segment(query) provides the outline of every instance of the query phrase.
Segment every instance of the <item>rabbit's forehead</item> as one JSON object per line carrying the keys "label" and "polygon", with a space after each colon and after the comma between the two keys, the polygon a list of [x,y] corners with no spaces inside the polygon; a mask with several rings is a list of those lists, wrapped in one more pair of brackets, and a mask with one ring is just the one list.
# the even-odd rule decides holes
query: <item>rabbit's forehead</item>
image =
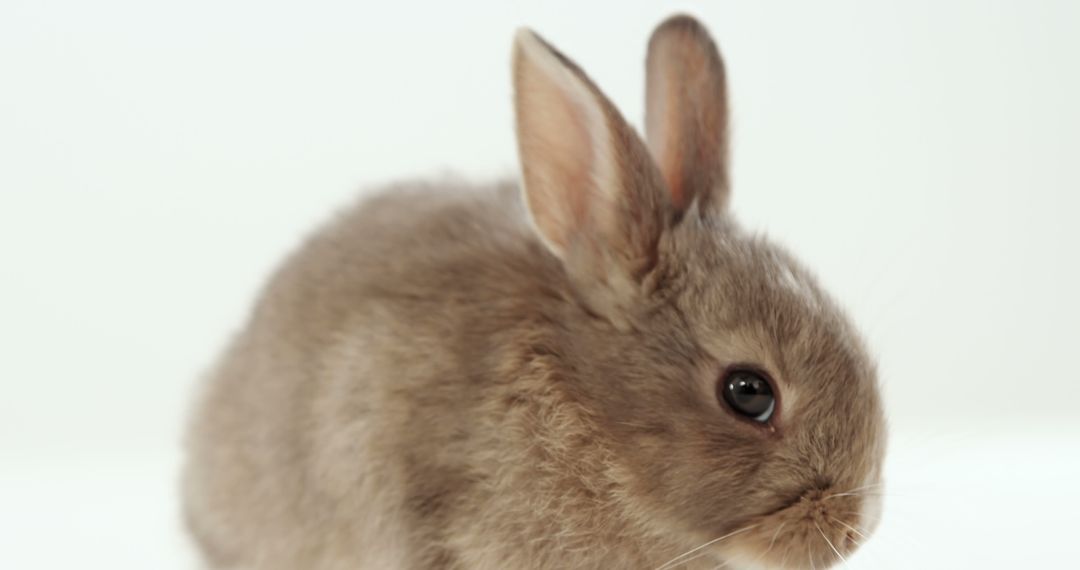
{"label": "rabbit's forehead", "polygon": [[740,239],[723,236],[709,248],[694,248],[708,253],[688,260],[687,285],[679,302],[698,344],[721,365],[741,364],[758,366],[773,375],[790,393],[785,395],[792,404],[800,392],[826,384],[872,382],[873,367],[854,328],[827,295],[823,293],[811,275],[785,252],[760,239]]}

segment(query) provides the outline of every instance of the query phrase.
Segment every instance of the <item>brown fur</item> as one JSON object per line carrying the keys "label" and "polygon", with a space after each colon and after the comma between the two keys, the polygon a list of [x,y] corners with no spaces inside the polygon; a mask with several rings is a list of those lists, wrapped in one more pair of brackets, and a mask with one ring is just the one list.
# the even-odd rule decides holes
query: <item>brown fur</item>
{"label": "brown fur", "polygon": [[[884,424],[874,369],[852,327],[806,271],[782,250],[739,229],[722,208],[727,190],[726,136],[673,126],[666,140],[645,146],[579,68],[531,35],[518,37],[515,76],[525,192],[510,182],[489,187],[417,183],[394,187],[339,216],[294,253],[271,280],[249,320],[209,378],[191,425],[184,491],[187,522],[210,567],[284,569],[656,568],[709,540],[752,527],[677,560],[679,568],[711,568],[726,560],[737,567],[824,568],[839,559],[831,546],[846,554],[876,522],[870,513],[883,454]],[[697,22],[679,16],[660,27],[650,46],[649,81],[664,84],[666,117],[692,99],[696,114],[726,117],[722,77],[699,78],[681,86],[669,60],[690,52],[710,64],[691,66],[705,74],[723,71],[711,40]],[[779,413],[767,429],[737,418],[716,399],[715,386],[723,370],[731,364],[753,364],[770,373],[781,392]],[[688,153],[702,136],[710,157],[687,167]],[[566,155],[556,132],[587,138],[566,143],[584,155]],[[553,122],[528,119],[561,104]]]}

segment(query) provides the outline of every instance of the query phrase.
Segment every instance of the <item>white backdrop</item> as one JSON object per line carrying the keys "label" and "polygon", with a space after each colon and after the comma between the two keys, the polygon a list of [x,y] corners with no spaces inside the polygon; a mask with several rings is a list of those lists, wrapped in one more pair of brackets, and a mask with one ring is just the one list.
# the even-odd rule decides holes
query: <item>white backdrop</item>
{"label": "white backdrop", "polygon": [[696,14],[711,28],[727,59],[735,114],[735,208],[741,219],[793,248],[849,308],[878,355],[893,426],[886,517],[880,534],[848,564],[852,568],[1062,568],[1071,559],[1080,497],[1080,376],[1075,365],[1080,320],[1080,168],[1080,3],[1062,1],[748,2],[343,2],[339,3],[80,1],[3,0],[0,20],[0,568],[191,568],[176,516],[175,486],[181,424],[195,378],[242,319],[265,276],[299,237],[360,191],[394,179],[454,172],[478,179],[515,173],[508,65],[511,36],[518,25],[532,26],[582,64],[635,124],[641,125],[644,44],[654,24],[679,8]]}

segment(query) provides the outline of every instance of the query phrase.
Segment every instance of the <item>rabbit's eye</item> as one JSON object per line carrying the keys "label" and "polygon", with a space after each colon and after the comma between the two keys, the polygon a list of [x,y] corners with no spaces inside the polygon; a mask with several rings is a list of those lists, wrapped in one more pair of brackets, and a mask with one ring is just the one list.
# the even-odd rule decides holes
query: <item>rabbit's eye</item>
{"label": "rabbit's eye", "polygon": [[770,382],[760,374],[749,370],[733,370],[726,375],[718,385],[718,391],[723,399],[738,413],[752,420],[763,423],[768,422],[776,409],[776,400]]}

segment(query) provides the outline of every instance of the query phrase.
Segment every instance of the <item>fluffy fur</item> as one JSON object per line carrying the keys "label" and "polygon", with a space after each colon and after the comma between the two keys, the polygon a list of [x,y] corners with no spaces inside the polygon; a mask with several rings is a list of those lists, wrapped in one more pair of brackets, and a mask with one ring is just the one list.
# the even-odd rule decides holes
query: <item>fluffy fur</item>
{"label": "fluffy fur", "polygon": [[[885,425],[873,367],[852,327],[804,269],[780,248],[740,230],[724,209],[728,191],[725,87],[722,61],[703,27],[683,15],[661,24],[649,45],[648,145],[638,137],[579,68],[529,31],[519,33],[514,50],[516,101],[524,190],[512,182],[486,187],[418,183],[396,186],[343,214],[308,240],[271,279],[248,322],[209,377],[190,428],[184,495],[187,522],[209,566],[216,569],[301,569],[712,568],[825,568],[854,549],[873,526]],[[735,416],[716,396],[716,385],[727,366],[751,364],[771,374],[780,395],[778,414],[762,427]]]}

